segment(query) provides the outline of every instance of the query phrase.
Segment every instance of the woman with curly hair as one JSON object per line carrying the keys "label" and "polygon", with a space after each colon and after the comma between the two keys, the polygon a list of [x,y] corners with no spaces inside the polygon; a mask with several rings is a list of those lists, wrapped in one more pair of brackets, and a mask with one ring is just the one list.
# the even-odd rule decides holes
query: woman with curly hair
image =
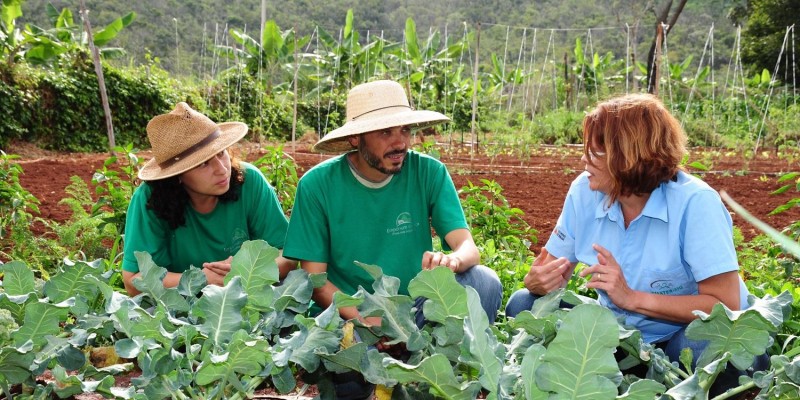
{"label": "woman with curly hair", "polygon": [[[190,266],[201,268],[209,284],[222,285],[224,278],[230,270],[232,257],[246,240],[262,239],[274,247],[282,249],[288,222],[283,213],[274,190],[256,167],[231,157],[227,149],[244,137],[248,129],[244,123],[238,122],[215,123],[181,101],[171,113],[156,116],[148,123],[147,132],[154,156],[139,172],[138,176],[144,183],[137,188],[129,204],[124,238],[123,279],[126,290],[131,296],[141,292],[134,286],[134,279],[140,275],[138,251],[149,253],[154,263],[169,270],[163,281],[166,287],[176,287],[182,275]],[[282,279],[297,263],[279,255],[276,259]]]}
{"label": "woman with curly hair", "polygon": [[[567,194],[561,214],[545,246],[524,278],[525,288],[513,293],[506,307],[506,316],[513,317],[523,310],[530,310],[537,298],[566,286],[578,261],[588,266],[579,273],[584,277],[590,276],[587,287],[596,290],[600,303],[612,311],[628,325],[641,331],[644,340],[664,349],[671,360],[678,361],[681,349],[692,348],[696,363],[707,342],[690,340],[685,335],[686,326],[698,317],[692,312],[697,309],[709,314],[715,304],[722,303],[733,311],[748,308],[748,291],[738,273],[739,266],[733,240],[732,219],[716,191],[699,179],[682,170],[680,163],[686,152],[686,136],[680,124],[656,97],[645,94],[630,94],[599,103],[584,119],[584,172],[574,180]],[[726,379],[718,379],[717,392],[735,383],[740,372],[733,369]]]}

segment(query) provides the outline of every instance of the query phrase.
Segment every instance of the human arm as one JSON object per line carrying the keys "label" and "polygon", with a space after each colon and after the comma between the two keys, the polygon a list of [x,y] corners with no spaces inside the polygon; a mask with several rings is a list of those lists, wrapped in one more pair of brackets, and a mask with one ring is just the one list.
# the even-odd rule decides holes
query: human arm
{"label": "human arm", "polygon": [[[124,287],[130,296],[134,296],[142,293],[133,284],[133,280],[142,274],[139,272],[132,272],[123,270],[122,273]],[[175,287],[179,284],[182,274],[183,273],[168,272],[167,273],[163,280],[164,287],[168,288]],[[216,273],[212,270],[207,268],[203,268],[203,273],[205,274],[209,284],[222,285],[224,276]]]}
{"label": "human arm", "polygon": [[279,255],[275,260],[278,266],[279,270],[279,279],[283,280],[288,274],[290,272],[298,267],[298,261],[284,257],[283,256],[283,250],[281,250]]}
{"label": "human arm", "polygon": [[682,323],[688,323],[696,319],[693,310],[699,310],[709,313],[714,305],[721,302],[732,310],[739,310],[740,306],[739,291],[739,279],[737,271],[730,271],[711,276],[698,282],[698,295],[666,295],[650,293],[631,289],[627,284],[620,266],[612,254],[606,249],[596,243],[593,247],[598,253],[598,264],[593,265],[581,271],[579,275],[584,276],[592,275],[586,287],[605,291],[610,299],[617,307],[651,317]]}
{"label": "human arm", "polygon": [[558,258],[549,253],[546,248],[542,248],[541,253],[537,256],[523,280],[524,286],[533,294],[540,295],[545,295],[555,290],[566,286],[574,270],[574,265],[567,259],[563,257]]}
{"label": "human arm", "polygon": [[427,270],[441,265],[447,267],[456,273],[461,273],[480,263],[480,254],[468,229],[456,229],[446,234],[444,239],[453,251],[449,253],[427,251],[423,253],[422,260],[422,269]]}

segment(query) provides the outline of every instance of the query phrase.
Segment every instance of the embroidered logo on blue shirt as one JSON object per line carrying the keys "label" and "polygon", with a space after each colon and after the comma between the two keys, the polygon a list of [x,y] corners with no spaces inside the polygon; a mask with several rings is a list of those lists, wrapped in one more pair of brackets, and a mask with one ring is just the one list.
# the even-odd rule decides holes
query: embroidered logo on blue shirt
{"label": "embroidered logo on blue shirt", "polygon": [[565,240],[566,234],[560,231],[556,228],[554,228],[553,233],[555,235],[561,240]]}
{"label": "embroidered logo on blue shirt", "polygon": [[649,286],[653,289],[652,293],[666,295],[670,294],[675,293],[683,289],[683,285],[677,286],[679,287],[674,287],[674,283],[670,280],[660,279],[651,282]]}

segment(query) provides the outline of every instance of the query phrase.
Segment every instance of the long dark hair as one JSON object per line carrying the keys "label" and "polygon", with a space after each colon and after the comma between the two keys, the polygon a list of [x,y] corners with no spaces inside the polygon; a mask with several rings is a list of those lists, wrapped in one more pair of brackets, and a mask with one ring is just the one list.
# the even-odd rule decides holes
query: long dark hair
{"label": "long dark hair", "polygon": [[[185,225],[185,214],[187,206],[189,206],[190,200],[188,193],[181,183],[178,176],[145,182],[151,187],[151,194],[146,206],[153,211],[158,217],[166,221],[171,229],[174,230],[181,226]],[[218,197],[221,202],[232,202],[239,200],[240,189],[244,181],[244,171],[238,159],[234,158],[231,161],[231,173],[229,190]]]}

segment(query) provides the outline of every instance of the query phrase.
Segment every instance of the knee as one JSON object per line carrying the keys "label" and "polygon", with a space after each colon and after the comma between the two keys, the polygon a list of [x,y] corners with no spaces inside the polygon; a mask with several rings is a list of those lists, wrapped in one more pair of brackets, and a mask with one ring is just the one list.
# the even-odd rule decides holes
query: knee
{"label": "knee", "polygon": [[519,289],[510,296],[505,309],[506,316],[510,318],[515,317],[521,312],[526,310],[530,310],[536,298],[535,296],[530,293],[527,289]]}

